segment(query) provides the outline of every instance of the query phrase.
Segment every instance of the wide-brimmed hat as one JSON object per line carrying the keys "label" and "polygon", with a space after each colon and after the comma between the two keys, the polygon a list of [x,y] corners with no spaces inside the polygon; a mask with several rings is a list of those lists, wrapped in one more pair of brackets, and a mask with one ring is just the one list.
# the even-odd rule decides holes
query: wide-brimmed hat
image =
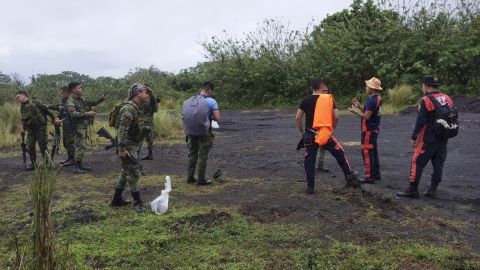
{"label": "wide-brimmed hat", "polygon": [[421,79],[422,84],[434,86],[438,86],[442,84],[439,82],[437,77],[432,75],[426,75],[425,77]]}
{"label": "wide-brimmed hat", "polygon": [[365,82],[367,87],[378,90],[383,90],[383,88],[381,86],[381,82],[378,78],[374,77],[373,76],[370,80],[366,80]]}

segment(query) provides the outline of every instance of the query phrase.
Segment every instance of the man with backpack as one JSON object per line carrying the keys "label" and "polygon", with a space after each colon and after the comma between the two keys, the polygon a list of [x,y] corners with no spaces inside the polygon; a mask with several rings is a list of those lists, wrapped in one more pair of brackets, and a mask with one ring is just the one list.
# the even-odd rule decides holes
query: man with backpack
{"label": "man with backpack", "polygon": [[411,143],[414,148],[414,151],[411,164],[410,185],[405,191],[397,193],[397,197],[419,198],[418,185],[424,168],[431,159],[433,167],[433,172],[430,186],[424,194],[426,198],[435,198],[437,195],[437,188],[442,179],[443,166],[446,159],[448,138],[453,137],[458,133],[458,124],[456,111],[453,107],[452,99],[449,96],[438,91],[437,88],[440,84],[435,76],[428,75],[421,80],[422,84],[422,90],[425,96],[420,99],[416,121],[414,130],[411,137]]}
{"label": "man with backpack", "polygon": [[[209,151],[213,146],[213,140],[214,136],[211,129],[212,120],[219,121],[220,119],[220,114],[216,100],[212,98],[214,86],[209,80],[203,83],[200,95],[197,95],[190,98],[183,103],[182,112],[184,131],[187,138],[189,154],[187,183],[197,183],[197,185],[208,185],[212,184],[212,180],[206,179],[206,170]],[[198,179],[194,178],[196,169],[197,167],[197,175]]]}
{"label": "man with backpack", "polygon": [[35,170],[36,162],[36,144],[38,143],[42,156],[45,158],[45,154],[47,150],[47,141],[48,137],[47,132],[47,117],[48,115],[53,123],[55,121],[55,117],[42,102],[36,99],[30,99],[28,93],[22,90],[16,93],[16,99],[21,105],[20,112],[21,110],[22,128],[21,132],[26,131],[27,139],[26,143],[29,156],[31,161],[31,165],[26,167],[27,171]]}

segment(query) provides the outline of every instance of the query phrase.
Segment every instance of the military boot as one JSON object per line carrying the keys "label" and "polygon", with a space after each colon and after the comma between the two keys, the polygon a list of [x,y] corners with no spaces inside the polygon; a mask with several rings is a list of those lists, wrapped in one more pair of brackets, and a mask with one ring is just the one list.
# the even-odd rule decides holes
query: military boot
{"label": "military boot", "polygon": [[134,207],[135,211],[139,213],[144,211],[143,204],[143,203],[140,198],[140,192],[138,191],[134,192],[131,192],[132,196],[134,200]]}
{"label": "military boot", "polygon": [[89,172],[83,168],[81,164],[83,162],[79,161],[75,161],[75,166],[73,170],[74,173],[77,174],[81,174]]}
{"label": "military boot", "polygon": [[124,190],[125,189],[120,188],[116,188],[113,197],[112,202],[111,200],[110,206],[115,207],[120,207],[125,206],[131,203],[131,201],[127,200],[124,199],[122,195]]}
{"label": "military boot", "polygon": [[69,157],[65,160],[59,163],[62,165],[65,166],[71,166],[75,165],[75,160],[73,156],[67,156]]}
{"label": "military boot", "polygon": [[142,160],[153,160],[153,149],[149,148],[148,151],[148,155],[145,156],[140,159]]}
{"label": "military boot", "polygon": [[435,182],[431,182],[431,184],[427,191],[424,193],[425,197],[433,199],[437,198],[437,188],[439,183]]}
{"label": "military boot", "polygon": [[401,192],[397,192],[396,195],[397,197],[414,198],[420,198],[418,190],[417,185],[416,185],[412,183],[410,185],[405,191]]}
{"label": "military boot", "polygon": [[328,168],[324,167],[324,162],[319,162],[318,164],[317,171],[321,173],[327,173],[331,171]]}

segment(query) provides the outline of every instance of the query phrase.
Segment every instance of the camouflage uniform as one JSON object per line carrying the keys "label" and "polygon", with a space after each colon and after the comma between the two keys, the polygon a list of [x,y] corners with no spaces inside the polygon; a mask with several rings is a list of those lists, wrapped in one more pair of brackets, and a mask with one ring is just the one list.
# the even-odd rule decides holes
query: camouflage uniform
{"label": "camouflage uniform", "polygon": [[75,160],[76,162],[80,162],[83,160],[84,154],[86,150],[86,145],[88,122],[88,117],[85,116],[88,107],[95,106],[106,99],[102,97],[96,100],[91,100],[85,99],[81,97],[75,97],[73,94],[67,101],[68,111],[70,115],[72,125],[74,132]]}
{"label": "camouflage uniform", "polygon": [[75,154],[74,137],[74,129],[71,119],[67,110],[67,104],[68,98],[62,98],[61,102],[55,105],[48,106],[49,109],[53,110],[58,111],[58,118],[63,120],[62,128],[63,138],[63,145],[67,152],[68,157],[73,159]]}
{"label": "camouflage uniform", "polygon": [[[138,156],[137,154],[142,137],[142,133],[139,124],[139,115],[141,114],[139,106],[134,102],[130,100],[126,100],[119,112],[116,125],[117,129],[118,149],[120,151],[128,150],[138,160]],[[125,189],[127,182],[132,193],[138,192],[137,184],[140,174],[136,166],[126,159],[122,159],[122,170],[117,182],[116,189]]]}
{"label": "camouflage uniform", "polygon": [[141,159],[151,159],[154,157],[152,156],[153,146],[154,133],[153,126],[154,128],[153,121],[153,117],[154,113],[158,111],[158,107],[157,98],[151,94],[150,99],[147,103],[142,104],[140,108],[139,124],[142,131],[142,140],[140,144],[140,149],[145,139],[148,145],[148,155]]}
{"label": "camouflage uniform", "polygon": [[20,108],[22,120],[23,127],[26,132],[27,137],[26,141],[28,153],[33,165],[36,160],[36,148],[35,150],[36,143],[38,143],[42,156],[44,156],[47,149],[47,141],[48,137],[47,132],[47,122],[46,115],[50,116],[53,122],[55,118],[52,113],[48,111],[47,106],[40,101],[35,99],[30,99],[25,103],[21,104],[21,108]]}

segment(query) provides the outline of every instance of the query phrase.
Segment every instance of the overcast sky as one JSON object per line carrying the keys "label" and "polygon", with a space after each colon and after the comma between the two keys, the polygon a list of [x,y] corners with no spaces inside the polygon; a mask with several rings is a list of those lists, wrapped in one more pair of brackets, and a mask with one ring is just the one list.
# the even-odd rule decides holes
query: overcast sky
{"label": "overcast sky", "polygon": [[52,74],[67,70],[75,71],[95,77],[102,76],[122,77],[131,69],[153,65],[162,70],[176,72],[205,60],[199,43],[214,35],[222,36],[223,29],[232,34],[242,34],[256,29],[258,23],[268,18],[280,19],[294,29],[302,30],[313,20],[319,21],[328,15],[348,7],[353,0],[320,1],[316,0],[230,0],[205,0],[201,1],[187,0],[180,1],[144,0],[74,0],[49,0],[45,1],[31,0],[0,0],[0,71],[7,74],[18,73],[25,79],[34,74]]}

